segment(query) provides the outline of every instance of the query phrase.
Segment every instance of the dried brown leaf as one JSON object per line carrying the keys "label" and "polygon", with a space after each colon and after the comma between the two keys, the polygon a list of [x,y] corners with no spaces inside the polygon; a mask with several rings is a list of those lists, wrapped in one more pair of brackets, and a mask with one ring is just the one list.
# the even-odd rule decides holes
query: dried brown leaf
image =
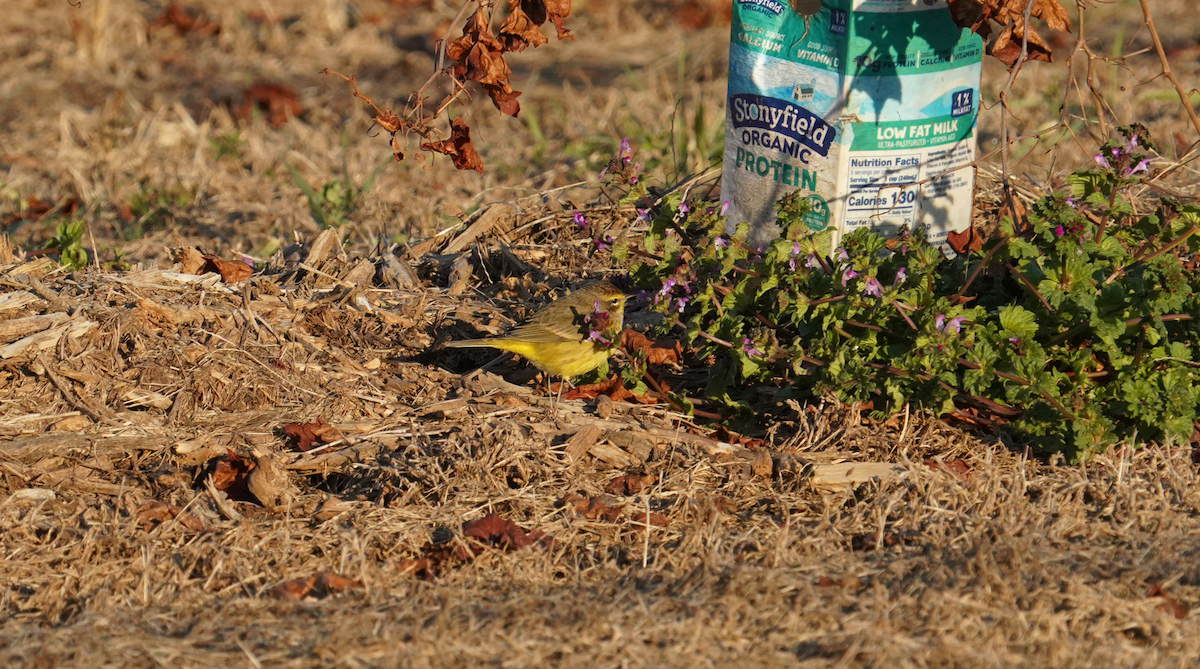
{"label": "dried brown leaf", "polygon": [[264,114],[271,126],[277,128],[285,125],[290,117],[301,115],[304,111],[297,94],[292,88],[282,84],[271,82],[260,82],[247,87],[242,94],[242,104],[234,110],[235,117],[244,122],[249,122],[252,118],[255,109]]}
{"label": "dried brown leaf", "polygon": [[536,47],[549,41],[538,27],[522,9],[520,0],[509,0],[510,13],[500,27],[499,34],[504,50],[519,52],[530,46]]}
{"label": "dried brown leaf", "polygon": [[682,354],[682,349],[678,340],[674,339],[652,340],[641,332],[627,328],[621,334],[621,344],[628,352],[639,351],[644,355],[647,362],[654,365],[662,365],[667,364],[676,365],[680,363]]}
{"label": "dried brown leaf", "polygon": [[155,526],[176,518],[180,524],[190,530],[197,531],[206,531],[211,529],[202,519],[190,513],[184,511],[182,507],[165,503],[160,501],[150,501],[138,507],[134,513],[134,517],[141,526],[144,531],[151,531]]}
{"label": "dried brown leaf", "polygon": [[952,231],[948,233],[947,239],[947,243],[957,254],[961,254],[971,251],[976,251],[981,250],[983,241],[982,235],[977,232],[974,227],[969,227],[961,232]]}
{"label": "dried brown leaf", "polygon": [[294,440],[294,446],[301,451],[308,451],[320,445],[335,442],[344,438],[341,432],[321,419],[308,423],[289,423],[282,426],[282,430],[286,435]]}
{"label": "dried brown leaf", "polygon": [[641,525],[643,528],[649,526],[664,527],[669,525],[669,520],[666,516],[653,512],[648,513],[642,512],[634,514],[629,517],[630,523],[636,526]]}
{"label": "dried brown leaf", "polygon": [[635,495],[648,486],[653,484],[657,480],[655,476],[648,474],[624,474],[611,480],[605,487],[605,491],[615,495]]}
{"label": "dried brown leaf", "polygon": [[249,492],[248,481],[250,473],[256,466],[254,462],[243,458],[228,448],[226,455],[215,460],[214,467],[212,474],[214,487],[218,490],[224,492],[232,499],[236,499],[240,501],[248,501],[252,499]]}
{"label": "dried brown leaf", "polygon": [[1169,613],[1177,619],[1183,619],[1187,617],[1190,610],[1188,606],[1179,601],[1164,591],[1159,583],[1154,582],[1147,597],[1159,597],[1164,600],[1159,606],[1159,608]]}
{"label": "dried brown leaf", "polygon": [[421,143],[421,149],[444,154],[450,156],[455,167],[461,170],[473,169],[480,173],[483,173],[483,164],[470,138],[470,130],[461,117],[456,117],[451,122],[451,137],[446,140]]}
{"label": "dried brown leaf", "polygon": [[203,36],[220,33],[220,24],[211,21],[201,12],[187,10],[175,3],[169,3],[163,13],[148,23],[149,28],[173,27],[178,35],[182,36],[192,33]]}
{"label": "dried brown leaf", "polygon": [[196,274],[203,274],[215,272],[220,274],[224,283],[231,284],[247,279],[253,274],[253,269],[247,264],[241,261],[227,261],[214,256],[204,255],[205,263]]}
{"label": "dried brown leaf", "polygon": [[625,505],[612,506],[602,497],[585,497],[576,493],[572,493],[560,500],[560,505],[570,508],[576,515],[591,520],[601,520],[607,522],[614,522],[620,518]]}
{"label": "dried brown leaf", "polygon": [[[1049,61],[1052,57],[1051,48],[1031,26],[1026,25],[1025,16],[1026,0],[948,0],[952,18],[958,26],[968,28],[985,39],[991,38],[986,48],[988,54],[1002,61],[1011,68],[1020,60],[1022,46],[1027,40],[1026,49],[1027,59]],[[1033,0],[1030,16],[1042,20],[1052,31],[1071,32],[1068,12],[1058,0]],[[993,37],[992,22],[1004,28]]]}
{"label": "dried brown leaf", "polygon": [[493,512],[479,519],[465,523],[462,527],[462,532],[465,537],[477,540],[483,544],[508,550],[515,550],[537,543],[547,548],[552,545],[553,539],[539,530],[535,529],[527,531],[514,523]]}

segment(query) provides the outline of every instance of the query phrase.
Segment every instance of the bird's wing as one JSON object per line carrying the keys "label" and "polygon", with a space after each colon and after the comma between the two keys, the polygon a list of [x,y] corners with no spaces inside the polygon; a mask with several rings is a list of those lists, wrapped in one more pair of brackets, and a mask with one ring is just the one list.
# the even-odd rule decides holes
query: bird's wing
{"label": "bird's wing", "polygon": [[503,338],[533,343],[549,343],[578,342],[584,339],[578,328],[565,328],[539,320],[519,327],[506,334]]}
{"label": "bird's wing", "polygon": [[534,322],[519,328],[507,336],[514,336],[518,330],[532,329],[545,330],[544,336],[555,337],[554,341],[582,341],[586,336],[586,330],[581,323],[581,318],[571,306],[573,305],[557,302],[552,304],[536,316]]}

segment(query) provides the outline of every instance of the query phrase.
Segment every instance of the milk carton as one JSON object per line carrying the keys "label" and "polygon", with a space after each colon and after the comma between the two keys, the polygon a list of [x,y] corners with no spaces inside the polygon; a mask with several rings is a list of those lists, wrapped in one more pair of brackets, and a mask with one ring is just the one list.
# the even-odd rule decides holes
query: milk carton
{"label": "milk carton", "polygon": [[974,181],[975,123],[978,110],[982,39],[953,23],[945,0],[823,0],[734,0],[731,37],[722,199],[729,202],[730,223],[750,222],[754,237],[762,241],[776,235],[774,201],[797,189],[809,194],[812,209],[804,222],[814,230],[834,229],[834,238],[863,226],[888,234],[902,227],[927,227],[930,240],[937,243],[970,225]]}

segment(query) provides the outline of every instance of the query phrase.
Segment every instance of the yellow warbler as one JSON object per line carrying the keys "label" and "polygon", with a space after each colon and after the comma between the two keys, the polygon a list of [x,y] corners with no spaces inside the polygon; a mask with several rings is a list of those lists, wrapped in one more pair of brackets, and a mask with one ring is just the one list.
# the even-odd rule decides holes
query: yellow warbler
{"label": "yellow warbler", "polygon": [[606,360],[613,351],[622,326],[625,295],[609,282],[593,282],[546,306],[527,323],[502,336],[488,338],[448,342],[447,346],[457,348],[488,347],[517,353],[548,374],[570,379],[593,370]]}

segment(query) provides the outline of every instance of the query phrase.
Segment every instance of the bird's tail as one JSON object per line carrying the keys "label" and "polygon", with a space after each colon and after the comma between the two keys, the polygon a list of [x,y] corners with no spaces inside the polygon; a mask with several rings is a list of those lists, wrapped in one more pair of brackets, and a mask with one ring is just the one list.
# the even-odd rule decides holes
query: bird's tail
{"label": "bird's tail", "polygon": [[473,339],[469,340],[448,341],[445,345],[447,348],[462,348],[485,347],[491,348],[495,346],[493,343],[486,339]]}

